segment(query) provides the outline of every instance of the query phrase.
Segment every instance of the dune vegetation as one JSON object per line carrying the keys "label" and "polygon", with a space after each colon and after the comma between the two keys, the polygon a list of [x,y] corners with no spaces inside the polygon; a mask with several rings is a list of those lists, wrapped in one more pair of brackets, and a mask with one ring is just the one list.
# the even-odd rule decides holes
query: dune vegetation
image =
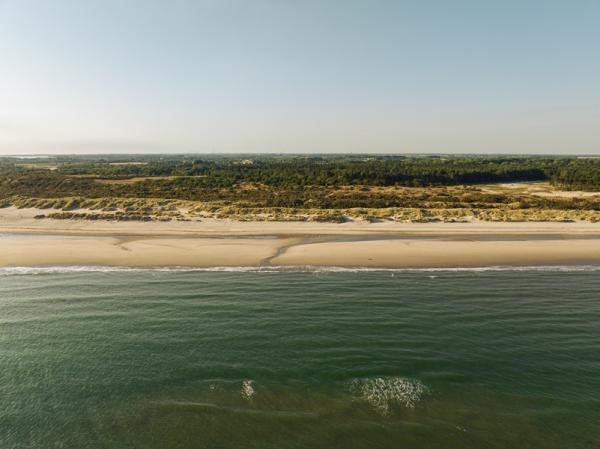
{"label": "dune vegetation", "polygon": [[0,158],[0,207],[39,208],[38,218],[134,221],[192,221],[212,218],[240,220],[307,221],[345,222],[349,220],[376,221],[448,222],[477,220],[492,221],[600,221],[600,159],[523,157],[505,158],[477,157],[325,156],[238,156],[234,157],[164,156],[80,156],[49,159],[28,159],[25,165],[17,158]]}

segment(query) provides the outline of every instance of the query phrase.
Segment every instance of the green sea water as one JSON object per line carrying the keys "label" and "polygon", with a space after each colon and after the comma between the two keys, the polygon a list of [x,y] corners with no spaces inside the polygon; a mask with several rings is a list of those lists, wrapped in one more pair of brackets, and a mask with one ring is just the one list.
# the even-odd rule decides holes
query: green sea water
{"label": "green sea water", "polygon": [[443,449],[488,448],[600,448],[600,270],[590,267],[511,270],[397,271],[240,271],[53,269],[0,269],[0,449],[43,448],[261,448],[413,448]]}

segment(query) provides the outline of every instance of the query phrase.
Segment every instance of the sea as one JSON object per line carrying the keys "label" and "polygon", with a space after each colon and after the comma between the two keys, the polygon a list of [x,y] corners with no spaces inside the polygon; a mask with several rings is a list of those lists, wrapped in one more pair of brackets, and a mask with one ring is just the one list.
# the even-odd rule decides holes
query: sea
{"label": "sea", "polygon": [[357,448],[464,449],[511,448],[528,449],[600,449],[600,266],[559,266],[555,267],[498,267],[466,269],[381,270],[295,267],[190,269],[185,267],[146,269],[88,267],[0,268],[0,449],[98,448],[347,449]]}

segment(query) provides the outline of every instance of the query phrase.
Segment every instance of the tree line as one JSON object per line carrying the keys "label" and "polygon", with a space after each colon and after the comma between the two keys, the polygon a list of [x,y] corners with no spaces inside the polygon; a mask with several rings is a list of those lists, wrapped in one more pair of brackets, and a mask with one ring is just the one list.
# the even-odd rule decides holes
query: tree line
{"label": "tree line", "polygon": [[[487,183],[535,181],[547,180],[565,189],[600,190],[600,159],[591,159],[535,157],[423,157],[419,158],[382,156],[378,157],[364,156],[258,157],[238,158],[228,157],[210,158],[174,157],[162,159],[155,156],[147,159],[138,156],[132,163],[115,163],[89,158],[82,160],[73,157],[61,160],[49,169],[47,165],[37,167],[35,161],[26,165],[5,158],[0,161],[0,199],[16,195],[45,198],[75,196],[94,198],[107,197],[167,198],[201,201],[227,201],[287,207],[411,207],[421,203],[410,196],[379,192],[371,188],[396,186],[417,187],[467,185]],[[472,198],[467,203],[503,202],[506,198]],[[125,183],[120,182],[134,177],[147,178],[136,182]],[[365,187],[347,192],[341,186]],[[555,204],[561,209],[568,204]],[[453,201],[447,197],[439,201]]]}

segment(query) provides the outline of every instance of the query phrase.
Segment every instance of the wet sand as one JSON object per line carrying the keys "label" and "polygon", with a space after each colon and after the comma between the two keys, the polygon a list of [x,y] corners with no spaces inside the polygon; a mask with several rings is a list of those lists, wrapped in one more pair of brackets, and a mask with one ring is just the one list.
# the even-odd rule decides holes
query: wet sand
{"label": "wet sand", "polygon": [[513,265],[600,264],[600,239],[526,240],[475,240],[461,241],[442,239],[357,239],[348,241],[332,236],[314,243],[310,237],[256,239],[248,238],[207,238],[147,237],[132,239],[109,237],[45,235],[30,236],[22,235],[0,237],[0,266],[97,265],[143,267],[172,266],[211,267],[222,266],[286,266],[309,265],[317,266],[415,268],[430,267],[467,267]]}

